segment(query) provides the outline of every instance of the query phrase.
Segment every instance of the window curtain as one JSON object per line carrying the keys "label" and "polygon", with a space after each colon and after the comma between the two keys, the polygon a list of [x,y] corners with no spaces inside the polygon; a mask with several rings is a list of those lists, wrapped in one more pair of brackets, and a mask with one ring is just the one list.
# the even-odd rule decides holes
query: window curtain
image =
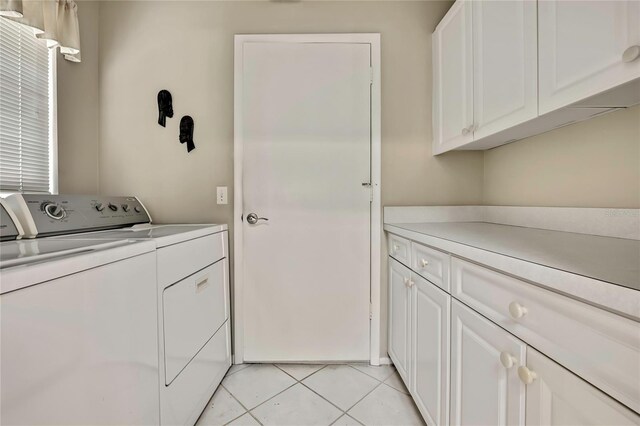
{"label": "window curtain", "polygon": [[61,54],[68,60],[74,62],[80,62],[80,36],[76,2],[72,0],[0,0],[0,16],[14,21],[29,27],[33,30],[35,37],[46,40],[47,46],[51,48],[59,47]]}

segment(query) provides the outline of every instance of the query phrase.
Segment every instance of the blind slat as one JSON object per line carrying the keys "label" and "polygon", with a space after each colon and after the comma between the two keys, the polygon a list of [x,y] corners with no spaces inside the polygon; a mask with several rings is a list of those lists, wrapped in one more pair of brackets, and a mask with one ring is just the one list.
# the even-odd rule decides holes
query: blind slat
{"label": "blind slat", "polygon": [[30,29],[7,19],[0,19],[0,190],[6,191],[35,192],[48,192],[50,184],[50,146],[49,97],[51,81],[50,62],[50,53],[45,41],[36,38]]}

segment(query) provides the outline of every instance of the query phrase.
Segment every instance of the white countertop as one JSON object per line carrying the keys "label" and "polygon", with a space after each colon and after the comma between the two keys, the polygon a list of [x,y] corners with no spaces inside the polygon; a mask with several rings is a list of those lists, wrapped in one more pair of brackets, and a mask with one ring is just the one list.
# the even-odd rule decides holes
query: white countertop
{"label": "white countertop", "polygon": [[613,311],[638,319],[640,315],[640,241],[635,240],[539,229],[482,222],[446,222],[442,223],[386,223],[384,230],[471,260]]}

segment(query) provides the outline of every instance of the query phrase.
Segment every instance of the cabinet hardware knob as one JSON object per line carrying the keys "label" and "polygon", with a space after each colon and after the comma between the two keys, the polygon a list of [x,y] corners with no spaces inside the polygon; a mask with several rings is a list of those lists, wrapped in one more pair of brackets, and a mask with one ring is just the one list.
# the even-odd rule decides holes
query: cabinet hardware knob
{"label": "cabinet hardware knob", "polygon": [[409,287],[410,285],[410,279],[408,278],[404,278],[404,282],[405,286]]}
{"label": "cabinet hardware knob", "polygon": [[394,254],[396,254],[399,248],[399,246],[395,244],[393,246],[393,250]]}
{"label": "cabinet hardware knob", "polygon": [[629,63],[634,61],[640,57],[640,45],[635,45],[628,47],[623,53],[622,57],[622,61],[626,63]]}
{"label": "cabinet hardware knob", "polygon": [[428,260],[424,259],[423,260],[422,258],[420,263],[422,268],[424,268],[429,264]]}
{"label": "cabinet hardware knob", "polygon": [[409,280],[408,287],[409,285],[409,288],[413,287],[415,283],[413,280]]}
{"label": "cabinet hardware knob", "polygon": [[513,366],[517,361],[517,359],[509,353],[505,351],[504,351],[500,353],[500,361],[504,368],[509,369],[513,367]]}
{"label": "cabinet hardware knob", "polygon": [[519,367],[518,368],[518,375],[520,379],[524,384],[528,385],[532,383],[538,377],[537,373],[536,373],[525,366],[521,366]]}
{"label": "cabinet hardware knob", "polygon": [[526,315],[528,311],[527,308],[518,303],[514,301],[509,304],[509,311],[510,315],[513,319],[517,319],[521,318],[525,315]]}

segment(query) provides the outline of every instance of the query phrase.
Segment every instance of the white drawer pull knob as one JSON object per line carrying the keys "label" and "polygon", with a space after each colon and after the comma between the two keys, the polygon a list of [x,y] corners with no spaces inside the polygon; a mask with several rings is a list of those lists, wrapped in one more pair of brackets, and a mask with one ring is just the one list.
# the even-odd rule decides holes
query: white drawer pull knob
{"label": "white drawer pull knob", "polygon": [[509,305],[509,312],[511,316],[513,319],[517,319],[521,318],[528,312],[526,308],[520,304],[516,302],[511,302]]}
{"label": "white drawer pull knob", "polygon": [[415,283],[414,281],[410,280],[409,281],[408,285],[410,289],[411,288],[411,286],[412,288]]}
{"label": "white drawer pull knob", "polygon": [[510,369],[514,365],[517,360],[514,356],[505,351],[502,351],[500,355],[500,361],[503,366],[507,369]]}
{"label": "white drawer pull knob", "polygon": [[518,369],[518,375],[520,379],[524,384],[528,385],[532,383],[537,377],[537,374],[533,371],[532,371],[525,366],[520,366]]}
{"label": "white drawer pull knob", "polygon": [[409,287],[410,286],[410,282],[411,282],[409,278],[404,278],[404,282],[405,286]]}
{"label": "white drawer pull knob", "polygon": [[400,247],[396,244],[394,244],[393,247],[393,252],[396,253],[397,253],[397,252],[399,248]]}
{"label": "white drawer pull knob", "polygon": [[423,260],[422,258],[420,263],[422,268],[424,268],[429,264],[428,260],[424,259]]}
{"label": "white drawer pull knob", "polygon": [[635,45],[628,47],[623,53],[622,58],[623,62],[627,63],[632,62],[639,58],[640,58],[640,45]]}

